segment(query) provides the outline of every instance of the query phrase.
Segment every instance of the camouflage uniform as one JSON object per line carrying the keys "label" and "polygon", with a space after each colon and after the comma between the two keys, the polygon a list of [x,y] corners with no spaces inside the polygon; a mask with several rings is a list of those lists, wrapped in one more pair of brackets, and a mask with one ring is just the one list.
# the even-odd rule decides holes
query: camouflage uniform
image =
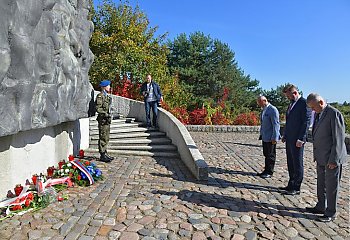
{"label": "camouflage uniform", "polygon": [[98,121],[99,137],[98,145],[100,154],[101,153],[105,153],[107,149],[107,146],[109,141],[110,127],[111,121],[110,108],[111,102],[111,98],[107,93],[103,92],[102,92],[97,95],[96,100],[96,110],[98,114],[97,121]]}

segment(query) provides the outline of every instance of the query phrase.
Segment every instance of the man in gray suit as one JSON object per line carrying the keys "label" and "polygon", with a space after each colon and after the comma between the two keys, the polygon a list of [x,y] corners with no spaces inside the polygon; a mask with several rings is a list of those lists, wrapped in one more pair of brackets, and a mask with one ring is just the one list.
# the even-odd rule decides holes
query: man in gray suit
{"label": "man in gray suit", "polygon": [[325,100],[319,95],[312,92],[307,98],[307,103],[309,107],[313,109],[316,113],[312,130],[313,142],[313,151],[314,159],[317,164],[317,195],[318,201],[315,207],[310,208],[306,207],[306,211],[317,214],[322,214],[324,215],[317,220],[324,222],[329,222],[335,219],[336,215],[337,199],[340,183],[342,164],[347,160],[347,154],[345,142],[345,128],[344,119],[341,113],[333,107],[327,104]]}
{"label": "man in gray suit", "polygon": [[279,113],[276,107],[270,104],[265,96],[259,96],[257,100],[257,104],[262,108],[262,111],[260,119],[261,120],[260,133],[260,140],[262,140],[263,149],[263,153],[265,158],[265,166],[264,171],[257,175],[263,178],[269,178],[273,175],[276,158],[276,146],[277,142],[280,138],[280,130]]}

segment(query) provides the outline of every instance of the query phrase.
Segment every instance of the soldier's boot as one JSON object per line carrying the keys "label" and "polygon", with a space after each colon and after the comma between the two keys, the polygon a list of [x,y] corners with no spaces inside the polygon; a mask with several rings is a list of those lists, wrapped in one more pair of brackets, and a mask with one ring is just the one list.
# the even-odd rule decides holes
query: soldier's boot
{"label": "soldier's boot", "polygon": [[111,159],[107,158],[106,154],[104,153],[100,153],[100,161],[105,162],[111,162]]}
{"label": "soldier's boot", "polygon": [[105,153],[105,156],[112,161],[113,159],[114,161],[114,157],[111,156],[107,154],[107,150]]}

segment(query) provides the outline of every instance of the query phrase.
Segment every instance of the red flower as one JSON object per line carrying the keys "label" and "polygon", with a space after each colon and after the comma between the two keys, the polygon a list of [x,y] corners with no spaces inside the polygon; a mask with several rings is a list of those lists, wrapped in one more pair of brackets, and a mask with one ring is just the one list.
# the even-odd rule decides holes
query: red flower
{"label": "red flower", "polygon": [[85,161],[85,165],[88,166],[90,165],[90,162],[89,161]]}
{"label": "red flower", "polygon": [[82,150],[79,150],[79,156],[80,158],[84,158],[84,150],[80,149]]}
{"label": "red flower", "polygon": [[12,212],[13,211],[20,210],[22,209],[22,206],[20,205],[15,205],[11,207]]}
{"label": "red flower", "polygon": [[32,180],[34,185],[36,185],[36,183],[38,175],[37,176],[36,174],[32,176]]}
{"label": "red flower", "polygon": [[31,200],[30,199],[26,199],[25,204],[26,207],[29,207],[31,202]]}
{"label": "red flower", "polygon": [[62,169],[62,167],[65,162],[63,161],[61,161],[57,164],[59,165],[59,169]]}
{"label": "red flower", "polygon": [[34,195],[31,191],[27,196],[27,199],[32,200],[34,199]]}
{"label": "red flower", "polygon": [[81,176],[79,174],[77,178],[79,180],[81,180]]}

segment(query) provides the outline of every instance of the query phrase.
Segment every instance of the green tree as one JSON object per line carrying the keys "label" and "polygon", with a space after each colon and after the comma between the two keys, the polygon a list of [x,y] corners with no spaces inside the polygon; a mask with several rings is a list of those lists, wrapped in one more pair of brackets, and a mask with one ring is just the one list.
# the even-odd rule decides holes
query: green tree
{"label": "green tree", "polygon": [[209,98],[217,100],[222,96],[224,88],[229,88],[229,96],[227,101],[231,103],[235,107],[251,107],[255,101],[256,94],[259,92],[257,80],[251,80],[249,75],[244,75],[244,71],[239,68],[234,56],[234,52],[225,44],[218,40],[205,35],[200,32],[195,32],[188,36],[184,33],[175,38],[173,42],[169,41],[168,44],[170,51],[168,58],[168,64],[171,73],[177,76],[186,89],[194,95],[199,103],[202,103]]}
{"label": "green tree", "polygon": [[286,111],[290,102],[284,95],[283,92],[283,88],[290,83],[286,83],[276,87],[275,89],[271,88],[271,90],[263,90],[262,93],[268,100],[268,101],[273,105],[279,110],[280,114],[284,114]]}
{"label": "green tree", "polygon": [[159,82],[165,81],[168,73],[167,62],[167,56],[168,50],[164,41],[166,34],[156,37],[155,33],[158,28],[149,26],[149,21],[145,13],[140,10],[138,6],[134,8],[129,5],[127,1],[120,1],[117,6],[112,0],[104,0],[102,4],[95,9],[92,9],[92,18],[95,28],[91,38],[90,47],[95,56],[94,62],[90,70],[90,81],[95,85],[102,79],[109,79],[119,81],[121,76],[128,75],[129,78],[135,81],[141,82],[147,73],[151,73],[155,79]]}

